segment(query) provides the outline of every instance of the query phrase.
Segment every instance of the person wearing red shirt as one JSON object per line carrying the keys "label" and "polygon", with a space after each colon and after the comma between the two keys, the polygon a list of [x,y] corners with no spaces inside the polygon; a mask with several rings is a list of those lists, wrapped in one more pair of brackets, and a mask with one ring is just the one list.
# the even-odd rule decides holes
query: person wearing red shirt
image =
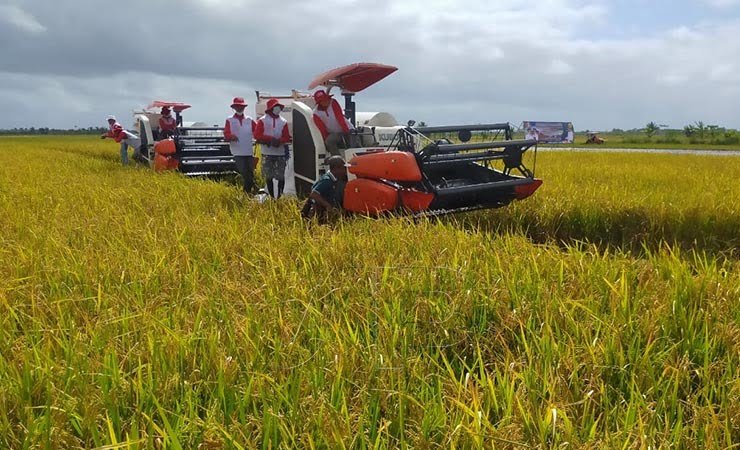
{"label": "person wearing red shirt", "polygon": [[124,129],[122,125],[119,124],[114,116],[108,116],[107,121],[109,125],[109,131],[101,135],[101,139],[110,138],[114,139],[116,143],[120,143],[120,149],[121,161],[123,165],[128,165],[128,147],[132,147],[134,151],[134,159],[138,161],[139,155],[139,150],[141,142],[137,135]]}
{"label": "person wearing red shirt", "polygon": [[[266,114],[257,120],[254,135],[256,141],[261,144],[262,162],[262,175],[266,180],[268,192],[272,198],[279,198],[282,194],[285,184],[285,170],[289,155],[288,144],[291,140],[287,122],[280,114],[284,107],[276,98],[268,99]],[[274,191],[274,180],[278,185],[277,196]]]}
{"label": "person wearing red shirt", "polygon": [[174,135],[177,127],[177,123],[175,118],[171,115],[171,111],[169,107],[166,106],[161,109],[161,116],[159,119],[159,125],[160,139],[165,139],[170,137]]}
{"label": "person wearing red shirt", "polygon": [[231,107],[235,112],[233,116],[227,118],[224,127],[224,139],[229,142],[230,150],[234,158],[238,173],[242,176],[243,182],[243,188],[246,193],[252,193],[254,186],[254,169],[255,163],[253,149],[253,134],[255,130],[255,124],[251,117],[245,115],[244,112],[247,104],[242,97],[235,97],[232,102]]}
{"label": "person wearing red shirt", "polygon": [[316,107],[313,112],[313,120],[324,138],[326,149],[331,155],[339,155],[340,143],[342,148],[346,148],[346,142],[349,142],[349,133],[354,127],[344,115],[343,111],[339,103],[323,90],[318,90],[313,95],[316,103]]}

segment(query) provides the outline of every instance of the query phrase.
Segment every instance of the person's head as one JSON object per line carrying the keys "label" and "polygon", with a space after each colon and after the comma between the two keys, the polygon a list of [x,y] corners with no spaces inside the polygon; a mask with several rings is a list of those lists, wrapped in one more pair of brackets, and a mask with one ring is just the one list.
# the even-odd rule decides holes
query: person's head
{"label": "person's head", "polygon": [[107,116],[107,123],[111,126],[116,123],[116,119],[115,116],[111,115]]}
{"label": "person's head", "polygon": [[277,99],[273,98],[272,98],[268,100],[266,107],[266,111],[270,113],[274,116],[278,116],[283,109],[284,109],[284,105],[281,104]]}
{"label": "person's head", "polygon": [[313,95],[314,99],[316,103],[320,108],[325,109],[330,105],[331,101],[331,96],[326,91],[322,90],[317,90]]}
{"label": "person's head", "polygon": [[343,158],[335,155],[328,158],[326,162],[329,167],[330,172],[338,179],[347,179],[347,171],[346,164]]}
{"label": "person's head", "polygon": [[161,115],[166,117],[170,115],[171,113],[171,111],[169,107],[166,106],[161,109]]}
{"label": "person's head", "polygon": [[243,114],[247,104],[242,97],[235,97],[232,102],[231,107],[238,114]]}

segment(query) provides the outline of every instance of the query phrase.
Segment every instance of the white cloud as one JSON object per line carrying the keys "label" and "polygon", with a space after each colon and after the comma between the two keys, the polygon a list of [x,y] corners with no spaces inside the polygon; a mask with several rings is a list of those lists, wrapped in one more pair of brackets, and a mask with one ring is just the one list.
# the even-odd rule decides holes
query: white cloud
{"label": "white cloud", "polygon": [[708,4],[713,7],[720,8],[726,8],[738,5],[740,5],[740,0],[702,0],[704,1],[704,3]]}
{"label": "white cloud", "polygon": [[[99,18],[97,0],[66,0],[57,8],[48,8],[44,0],[28,0],[23,7],[49,29],[37,39],[21,39],[19,27],[0,27],[0,59],[7,74],[0,76],[1,87],[11,74],[35,81],[27,87],[16,82],[0,91],[17,106],[22,98],[37,99],[43,94],[34,84],[45,85],[58,113],[49,120],[95,123],[109,110],[120,115],[159,96],[193,103],[192,118],[219,121],[231,96],[252,97],[253,88],[278,94],[304,88],[314,75],[336,66],[364,60],[399,66],[399,71],[356,97],[360,110],[387,110],[403,121],[410,118],[434,124],[536,119],[573,120],[578,128],[631,128],[652,120],[673,123],[701,120],[740,128],[740,100],[735,61],[740,53],[740,21],[728,17],[705,19],[625,35],[615,18],[616,0],[550,0],[539,2],[515,0],[455,2],[447,0],[376,0],[371,4],[354,0],[287,0],[258,4],[251,0],[235,0],[226,8],[217,4],[226,0],[181,0],[174,10],[169,3],[134,0],[119,12],[119,20],[134,27],[120,29]],[[0,110],[0,128],[22,120],[28,125],[40,117],[26,106]],[[161,32],[159,19],[170,14],[184,32],[171,36]]]}
{"label": "white cloud", "polygon": [[552,75],[566,75],[572,73],[574,69],[571,65],[564,61],[559,59],[555,59],[550,62],[549,66],[545,69],[545,73]]}
{"label": "white cloud", "polygon": [[25,32],[33,34],[37,34],[45,32],[47,28],[39,22],[36,18],[19,7],[14,5],[0,5],[0,20],[12,25]]}

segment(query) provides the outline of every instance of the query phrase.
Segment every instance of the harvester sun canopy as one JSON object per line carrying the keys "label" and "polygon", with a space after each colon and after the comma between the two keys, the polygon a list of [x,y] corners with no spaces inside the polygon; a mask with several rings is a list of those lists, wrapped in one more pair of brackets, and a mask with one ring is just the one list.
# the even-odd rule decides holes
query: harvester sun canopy
{"label": "harvester sun canopy", "polygon": [[397,67],[374,63],[356,63],[330,70],[318,76],[309,84],[308,88],[313,89],[319,86],[336,86],[347,92],[357,93],[378,82],[397,70]]}
{"label": "harvester sun canopy", "polygon": [[176,112],[181,112],[191,107],[191,105],[179,102],[174,102],[155,100],[148,107],[149,109],[154,108],[170,107]]}

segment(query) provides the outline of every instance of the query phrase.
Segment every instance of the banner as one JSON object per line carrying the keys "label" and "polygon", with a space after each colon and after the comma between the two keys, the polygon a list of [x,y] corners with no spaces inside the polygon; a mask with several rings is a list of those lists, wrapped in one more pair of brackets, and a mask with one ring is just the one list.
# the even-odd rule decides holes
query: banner
{"label": "banner", "polygon": [[546,122],[524,121],[523,126],[525,134],[525,139],[529,139],[536,140],[542,143],[573,143],[574,139],[574,130],[572,122]]}

